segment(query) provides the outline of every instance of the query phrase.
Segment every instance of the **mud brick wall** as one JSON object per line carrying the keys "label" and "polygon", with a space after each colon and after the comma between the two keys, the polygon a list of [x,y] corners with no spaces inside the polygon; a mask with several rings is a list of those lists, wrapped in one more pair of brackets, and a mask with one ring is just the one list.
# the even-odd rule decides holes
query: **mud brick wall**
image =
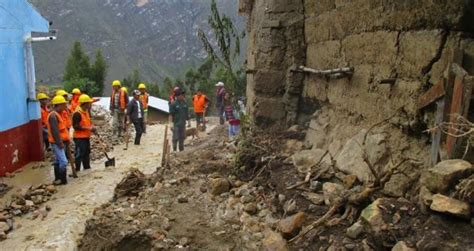
{"label": "mud brick wall", "polygon": [[[245,1],[245,12],[249,16],[248,31],[249,44],[247,65],[248,73],[248,91],[251,113],[256,123],[265,125],[277,122],[293,123],[297,121],[304,123],[311,119],[310,115],[322,106],[352,115],[353,120],[369,122],[380,120],[403,105],[408,117],[414,117],[416,113],[415,105],[417,97],[438,80],[444,74],[451,48],[458,47],[465,49],[464,66],[470,73],[474,74],[474,44],[472,39],[474,22],[474,1],[454,0],[449,1],[415,0],[385,1],[381,0],[260,0],[256,1]],[[355,67],[355,71],[352,79],[328,80],[311,75],[291,72],[292,67],[303,65],[316,69],[326,69],[347,66]],[[394,85],[381,85],[379,81],[390,78],[397,78]]]}

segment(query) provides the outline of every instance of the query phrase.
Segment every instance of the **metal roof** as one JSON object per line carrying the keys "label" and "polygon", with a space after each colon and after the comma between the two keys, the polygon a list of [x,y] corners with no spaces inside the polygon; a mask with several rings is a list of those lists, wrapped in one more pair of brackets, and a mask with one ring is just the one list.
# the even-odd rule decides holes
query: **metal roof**
{"label": "metal roof", "polygon": [[[161,99],[156,97],[150,96],[149,99],[149,106],[155,109],[162,111],[166,113],[169,113],[169,104],[167,100]],[[109,109],[110,101],[110,97],[99,97],[100,100],[92,104],[97,105],[98,105],[108,110]]]}

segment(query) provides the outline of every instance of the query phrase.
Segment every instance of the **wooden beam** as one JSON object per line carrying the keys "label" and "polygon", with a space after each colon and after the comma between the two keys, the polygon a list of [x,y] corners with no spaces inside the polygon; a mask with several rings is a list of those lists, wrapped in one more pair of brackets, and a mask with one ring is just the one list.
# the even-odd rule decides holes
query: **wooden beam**
{"label": "wooden beam", "polygon": [[420,110],[431,104],[446,94],[445,87],[445,80],[446,79],[442,78],[437,83],[418,99],[417,106],[418,110]]}

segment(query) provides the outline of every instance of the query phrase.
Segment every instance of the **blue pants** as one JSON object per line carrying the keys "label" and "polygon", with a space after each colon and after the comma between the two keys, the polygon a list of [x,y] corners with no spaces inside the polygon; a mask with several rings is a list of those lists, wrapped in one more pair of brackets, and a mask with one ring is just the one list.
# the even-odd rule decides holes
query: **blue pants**
{"label": "blue pants", "polygon": [[65,148],[63,149],[60,148],[58,144],[51,144],[55,157],[55,162],[53,163],[58,165],[60,170],[63,171],[67,170],[67,166],[69,162],[66,156],[66,149],[67,145],[65,143]]}
{"label": "blue pants", "polygon": [[230,138],[231,136],[231,138],[238,135],[240,129],[240,125],[233,125],[229,124],[228,129],[228,134]]}

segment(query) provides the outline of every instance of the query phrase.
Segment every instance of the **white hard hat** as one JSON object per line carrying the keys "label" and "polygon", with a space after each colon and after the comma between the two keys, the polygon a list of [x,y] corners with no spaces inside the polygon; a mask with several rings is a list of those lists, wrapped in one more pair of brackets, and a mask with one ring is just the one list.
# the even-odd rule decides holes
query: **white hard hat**
{"label": "white hard hat", "polygon": [[219,82],[214,86],[219,87],[224,87],[224,83],[223,82]]}

